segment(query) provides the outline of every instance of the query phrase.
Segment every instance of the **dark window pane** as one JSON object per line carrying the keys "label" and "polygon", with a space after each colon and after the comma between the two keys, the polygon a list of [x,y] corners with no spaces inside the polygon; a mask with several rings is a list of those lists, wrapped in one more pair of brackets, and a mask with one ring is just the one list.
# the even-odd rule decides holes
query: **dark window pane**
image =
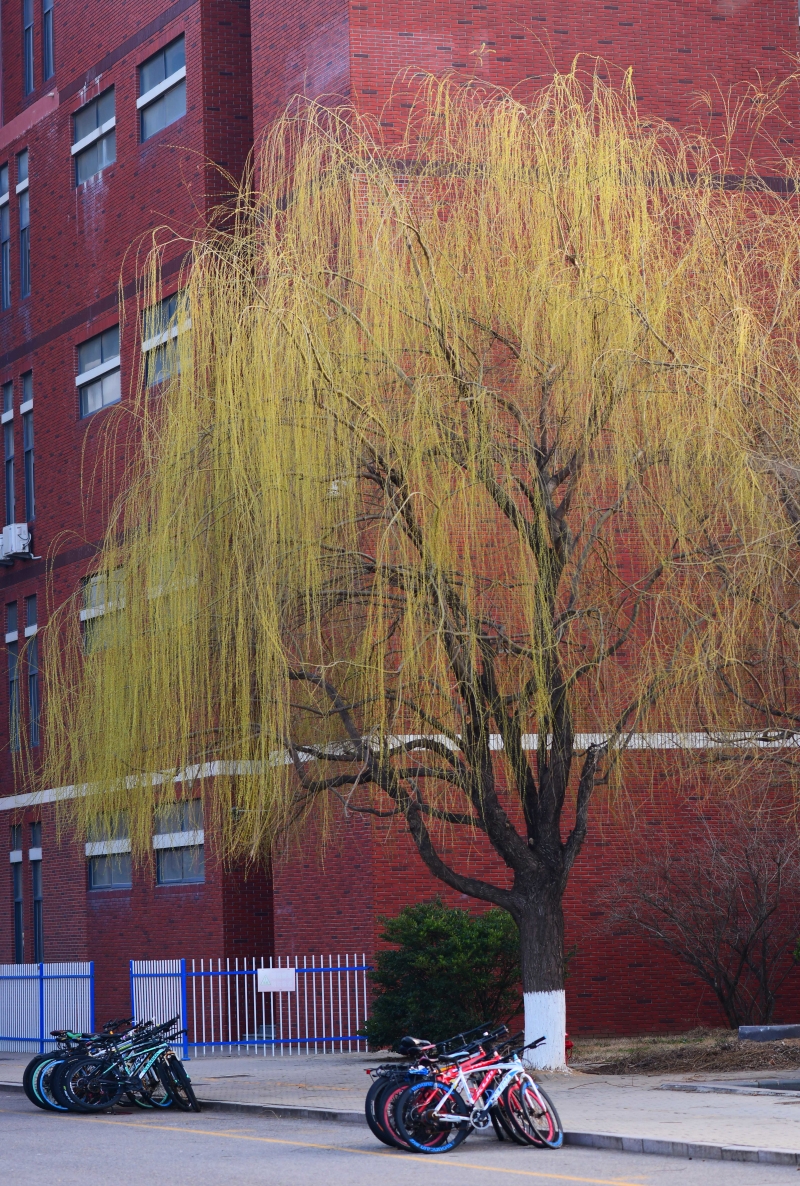
{"label": "dark window pane", "polygon": [[99,127],[115,116],[115,89],[111,87],[97,98],[97,126]]}
{"label": "dark window pane", "polygon": [[17,179],[18,183],[28,179],[28,150],[26,149],[19,153],[17,157]]}
{"label": "dark window pane", "polygon": [[185,801],[184,830],[189,831],[203,830],[203,810],[202,799],[196,799]]}
{"label": "dark window pane", "polygon": [[9,173],[8,164],[0,165],[0,196],[8,194],[9,190]]}
{"label": "dark window pane", "polygon": [[98,106],[96,101],[82,108],[73,116],[74,124],[74,134],[73,143],[78,142],[95,130],[98,125]]}
{"label": "dark window pane", "polygon": [[15,600],[14,602],[8,603],[6,609],[6,631],[10,633],[16,631],[18,627],[18,620],[17,603]]}
{"label": "dark window pane", "polygon": [[200,882],[204,881],[204,845],[187,847],[183,849],[183,872],[185,881],[194,882]]}
{"label": "dark window pane", "polygon": [[185,41],[184,37],[180,37],[165,48],[165,77],[169,77],[178,70],[185,65]]}
{"label": "dark window pane", "polygon": [[140,94],[144,94],[163,81],[166,77],[165,70],[165,58],[162,51],[145,63],[140,68]]}
{"label": "dark window pane", "polygon": [[177,882],[182,880],[182,866],[181,849],[162,849],[157,852],[158,882],[163,883]]}
{"label": "dark window pane", "polygon": [[184,79],[176,86],[165,93],[164,98],[165,107],[164,126],[171,124],[186,114],[186,83]]}
{"label": "dark window pane", "polygon": [[41,847],[42,841],[41,821],[31,822],[30,829],[30,843],[31,847],[36,848]]}
{"label": "dark window pane", "polygon": [[54,73],[54,48],[53,25],[53,6],[54,0],[43,0],[42,50],[43,54],[43,78],[47,81]]}
{"label": "dark window pane", "polygon": [[102,334],[102,359],[104,362],[119,356],[119,328],[118,325],[109,329]]}

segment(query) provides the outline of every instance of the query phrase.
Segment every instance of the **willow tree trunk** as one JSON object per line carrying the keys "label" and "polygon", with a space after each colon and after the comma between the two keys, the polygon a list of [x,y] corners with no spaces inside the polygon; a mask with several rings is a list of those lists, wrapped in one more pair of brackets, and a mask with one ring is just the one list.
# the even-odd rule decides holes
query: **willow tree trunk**
{"label": "willow tree trunk", "polygon": [[563,1068],[565,1064],[566,1020],[564,981],[564,925],[560,886],[540,882],[534,892],[527,893],[523,907],[516,918],[520,934],[521,964],[524,1012],[525,1044],[529,1043],[542,1036],[547,1040],[538,1048],[525,1051],[524,1058],[532,1067],[554,1069]]}

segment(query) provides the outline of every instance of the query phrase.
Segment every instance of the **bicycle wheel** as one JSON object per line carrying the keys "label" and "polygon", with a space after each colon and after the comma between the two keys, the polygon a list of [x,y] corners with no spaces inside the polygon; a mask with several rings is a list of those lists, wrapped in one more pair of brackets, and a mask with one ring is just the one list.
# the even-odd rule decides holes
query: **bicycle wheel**
{"label": "bicycle wheel", "polygon": [[538,1129],[530,1124],[521,1100],[521,1084],[519,1078],[509,1084],[503,1093],[500,1101],[505,1120],[518,1143],[529,1146],[543,1147],[544,1143],[541,1139]]}
{"label": "bicycle wheel", "polygon": [[518,1135],[514,1130],[508,1118],[505,1113],[502,1100],[498,1100],[490,1110],[491,1121],[496,1135],[499,1141],[507,1140],[522,1145],[527,1145],[529,1142]]}
{"label": "bicycle wheel", "polygon": [[90,1056],[67,1060],[55,1073],[52,1080],[52,1091],[57,1101],[70,1110],[85,1113],[104,1111],[112,1107],[122,1098],[125,1088],[114,1073],[113,1065]]}
{"label": "bicycle wheel", "polygon": [[144,1109],[163,1108],[172,1106],[173,1098],[155,1070],[151,1068],[143,1077],[142,1086],[139,1090],[126,1092],[126,1099],[137,1107]]}
{"label": "bicycle wheel", "polygon": [[190,1079],[179,1059],[174,1054],[160,1059],[157,1065],[159,1077],[175,1104],[180,1110],[200,1112],[201,1109],[191,1085]]}
{"label": "bicycle wheel", "polygon": [[446,1152],[463,1142],[471,1130],[468,1118],[469,1110],[457,1092],[434,1080],[429,1080],[409,1086],[395,1104],[394,1115],[399,1133],[413,1150],[431,1154]]}
{"label": "bicycle wheel", "polygon": [[32,1084],[33,1074],[38,1067],[46,1062],[52,1061],[53,1057],[52,1054],[39,1054],[30,1060],[25,1069],[23,1076],[23,1089],[26,1095],[32,1103],[41,1108],[45,1107],[33,1091]]}
{"label": "bicycle wheel", "polygon": [[521,1095],[522,1105],[531,1127],[535,1126],[542,1144],[550,1148],[558,1148],[563,1145],[564,1135],[560,1119],[552,1101],[544,1089],[527,1076],[522,1085]]}
{"label": "bicycle wheel", "polygon": [[52,1079],[54,1072],[60,1068],[64,1060],[52,1056],[38,1064],[34,1069],[31,1076],[31,1093],[29,1097],[40,1109],[62,1112],[68,1110],[67,1105],[62,1104],[55,1098],[52,1088]]}
{"label": "bicycle wheel", "polygon": [[383,1143],[391,1147],[395,1147],[395,1143],[392,1137],[384,1131],[378,1119],[377,1106],[380,1095],[397,1080],[382,1077],[375,1080],[368,1090],[365,1101],[365,1116],[369,1127],[373,1134]]}
{"label": "bicycle wheel", "polygon": [[379,1098],[377,1104],[377,1110],[378,1122],[386,1133],[387,1141],[395,1147],[409,1151],[411,1147],[400,1132],[395,1110],[408,1085],[405,1081],[389,1084]]}

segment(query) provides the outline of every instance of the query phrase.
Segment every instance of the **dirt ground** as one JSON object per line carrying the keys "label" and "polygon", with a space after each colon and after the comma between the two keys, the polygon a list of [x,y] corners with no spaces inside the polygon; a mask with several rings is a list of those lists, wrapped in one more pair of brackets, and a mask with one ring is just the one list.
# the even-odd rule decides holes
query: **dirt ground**
{"label": "dirt ground", "polygon": [[683,1034],[603,1038],[575,1038],[569,1065],[586,1073],[607,1074],[685,1072],[769,1071],[773,1073],[800,1069],[800,1038],[763,1043],[740,1041],[736,1033],[729,1030],[699,1028]]}

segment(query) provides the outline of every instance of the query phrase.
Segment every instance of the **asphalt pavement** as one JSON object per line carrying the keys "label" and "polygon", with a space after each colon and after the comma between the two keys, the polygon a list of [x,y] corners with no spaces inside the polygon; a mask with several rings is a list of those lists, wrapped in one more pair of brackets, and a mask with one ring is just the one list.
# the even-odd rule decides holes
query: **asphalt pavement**
{"label": "asphalt pavement", "polygon": [[340,1186],[406,1186],[410,1183],[440,1186],[491,1186],[511,1180],[542,1186],[582,1183],[586,1186],[774,1186],[798,1182],[796,1167],[684,1159],[570,1148],[552,1151],[501,1145],[490,1134],[476,1133],[450,1154],[420,1157],[385,1149],[365,1130],[351,1125],[325,1124],[206,1112],[198,1114],[115,1111],[101,1116],[55,1115],[37,1110],[22,1095],[10,1092],[0,1097],[0,1180],[9,1186],[107,1186],[142,1186],[146,1181],[181,1186]]}

